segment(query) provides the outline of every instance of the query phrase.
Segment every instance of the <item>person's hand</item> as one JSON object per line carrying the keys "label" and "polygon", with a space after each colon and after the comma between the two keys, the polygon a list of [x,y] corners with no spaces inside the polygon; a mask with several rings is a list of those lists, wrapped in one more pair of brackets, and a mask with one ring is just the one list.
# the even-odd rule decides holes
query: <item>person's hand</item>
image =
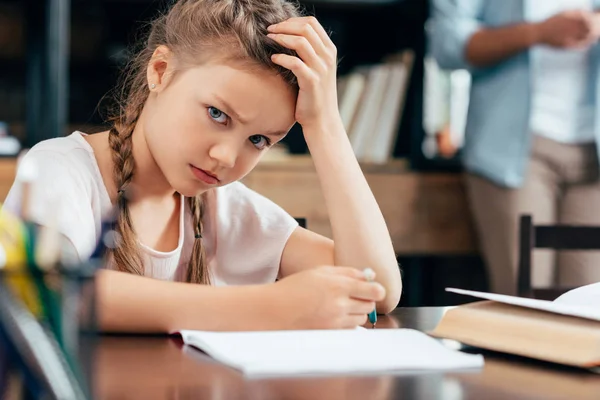
{"label": "person's hand", "polygon": [[553,16],[538,24],[537,29],[539,43],[554,47],[571,49],[588,47],[592,42],[598,39],[598,33],[599,29],[595,27],[598,23],[596,21],[596,15],[592,12],[581,10],[572,10],[562,12]]}
{"label": "person's hand", "polygon": [[282,324],[289,329],[339,329],[354,328],[365,323],[368,314],[374,310],[375,302],[383,300],[385,296],[385,289],[378,283],[366,281],[362,271],[354,268],[326,266],[304,271],[289,276],[270,286],[272,298],[277,310],[276,318],[286,322]]}
{"label": "person's hand", "polygon": [[275,25],[270,26],[268,36],[283,46],[296,51],[299,57],[282,54],[275,54],[272,58],[273,62],[292,71],[298,79],[299,89],[295,115],[296,121],[302,125],[304,132],[314,127],[319,128],[330,126],[340,120],[337,98],[337,83],[336,79],[337,59],[337,49],[320,23],[313,17],[300,17],[290,19]]}

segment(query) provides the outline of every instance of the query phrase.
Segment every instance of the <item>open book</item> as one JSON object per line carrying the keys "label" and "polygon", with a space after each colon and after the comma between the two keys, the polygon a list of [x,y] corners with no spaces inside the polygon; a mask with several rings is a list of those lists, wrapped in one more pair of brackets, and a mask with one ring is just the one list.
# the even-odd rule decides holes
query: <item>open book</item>
{"label": "open book", "polygon": [[265,331],[257,332],[213,332],[184,330],[180,332],[185,344],[201,350],[211,357],[220,362],[241,371],[248,376],[256,377],[269,376],[364,373],[379,373],[399,371],[466,369],[483,367],[483,358],[479,355],[466,354],[448,348],[438,341],[416,330],[404,329],[356,329],[350,330]]}
{"label": "open book", "polygon": [[600,310],[600,283],[595,283],[574,289],[562,295],[553,301],[554,303],[575,306],[580,306],[591,307],[597,310]]}
{"label": "open book", "polygon": [[600,367],[600,309],[581,302],[574,304],[563,299],[555,302],[456,289],[446,289],[452,292],[487,300],[455,307],[447,311],[438,325],[430,334],[435,337],[453,339],[468,345],[577,367],[590,368]]}

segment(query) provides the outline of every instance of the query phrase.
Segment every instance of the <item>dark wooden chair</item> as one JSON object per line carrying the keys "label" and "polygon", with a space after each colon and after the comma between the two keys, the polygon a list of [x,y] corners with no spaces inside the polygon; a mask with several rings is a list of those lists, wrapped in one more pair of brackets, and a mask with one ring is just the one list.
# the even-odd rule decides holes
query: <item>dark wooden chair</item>
{"label": "dark wooden chair", "polygon": [[517,291],[519,296],[548,300],[552,300],[569,290],[574,289],[567,287],[554,287],[541,289],[533,288],[531,284],[532,256],[533,249],[576,250],[600,250],[600,226],[547,225],[534,225],[532,215],[522,215],[520,219],[519,236],[519,251]]}

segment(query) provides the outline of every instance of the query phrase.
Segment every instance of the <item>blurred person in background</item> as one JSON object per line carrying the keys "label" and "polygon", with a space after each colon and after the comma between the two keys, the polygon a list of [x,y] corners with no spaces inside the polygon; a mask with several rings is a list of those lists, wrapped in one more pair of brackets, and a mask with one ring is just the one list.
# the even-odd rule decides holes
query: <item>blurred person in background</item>
{"label": "blurred person in background", "polygon": [[[598,78],[600,49],[597,44],[600,34],[600,0],[431,0],[431,17],[428,28],[429,50],[442,69],[468,69],[473,77],[463,152],[467,189],[473,215],[490,279],[491,291],[515,295],[516,289],[519,215],[531,213],[535,224],[581,224],[600,225],[600,191],[597,141],[600,137],[600,103],[596,100],[600,89]],[[596,252],[555,252],[544,250],[534,252],[532,279],[533,287],[545,287],[550,285],[577,286],[600,280],[600,254]]]}

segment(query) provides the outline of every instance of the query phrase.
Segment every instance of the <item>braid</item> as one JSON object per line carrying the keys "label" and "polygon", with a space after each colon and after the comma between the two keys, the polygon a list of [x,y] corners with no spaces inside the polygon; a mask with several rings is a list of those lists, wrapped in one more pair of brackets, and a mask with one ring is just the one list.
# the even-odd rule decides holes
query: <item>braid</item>
{"label": "braid", "polygon": [[208,269],[206,263],[204,248],[202,242],[203,229],[202,224],[205,206],[205,195],[187,198],[193,218],[193,224],[196,238],[194,244],[187,272],[186,281],[192,283],[210,284],[210,277],[208,273]]}
{"label": "braid", "polygon": [[114,167],[114,179],[118,189],[117,206],[116,230],[119,234],[119,242],[116,247],[112,250],[112,256],[116,266],[119,271],[127,272],[139,275],[144,275],[144,268],[139,254],[136,236],[131,219],[128,204],[127,188],[133,176],[135,162],[132,155],[132,128],[123,130],[121,135],[115,126],[109,131],[109,144],[112,150]]}

